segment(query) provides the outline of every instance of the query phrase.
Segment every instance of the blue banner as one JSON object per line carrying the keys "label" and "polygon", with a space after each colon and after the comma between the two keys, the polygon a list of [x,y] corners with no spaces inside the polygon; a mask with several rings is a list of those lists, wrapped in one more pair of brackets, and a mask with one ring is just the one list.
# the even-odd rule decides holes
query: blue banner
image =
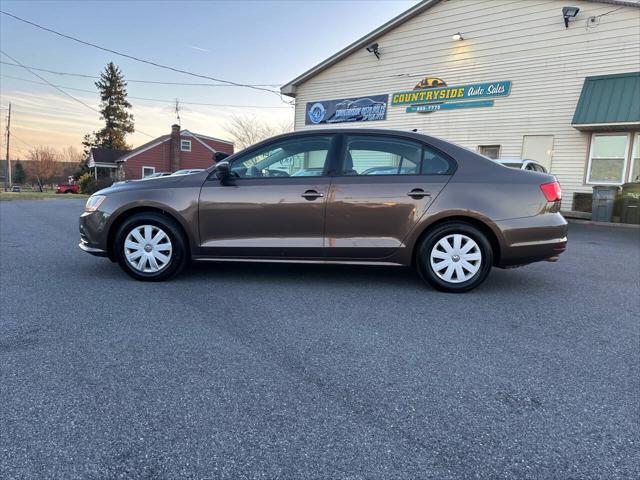
{"label": "blue banner", "polygon": [[386,114],[388,102],[388,95],[375,95],[373,96],[313,102],[307,103],[306,107],[305,124],[309,125],[382,120],[386,119]]}

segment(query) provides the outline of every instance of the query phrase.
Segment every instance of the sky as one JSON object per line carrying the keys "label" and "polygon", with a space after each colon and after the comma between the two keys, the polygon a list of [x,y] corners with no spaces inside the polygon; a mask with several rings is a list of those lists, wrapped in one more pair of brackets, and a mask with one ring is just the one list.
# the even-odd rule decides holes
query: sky
{"label": "sky", "polygon": [[[415,4],[416,0],[341,1],[337,0],[241,1],[48,1],[1,0],[0,9],[46,27],[113,50],[192,72],[240,83],[263,84],[274,90],[349,44]],[[134,82],[130,80],[191,83],[205,83],[209,81],[158,68],[74,42],[0,14],[0,48],[23,65],[60,72],[97,76],[109,61],[115,61],[129,81],[128,90],[137,132],[126,138],[135,147],[168,132],[176,119],[172,101],[181,101],[181,124],[184,129],[226,139],[225,124],[232,115],[246,115],[281,124],[293,121],[293,108],[274,93],[227,86],[160,85]],[[22,67],[0,63],[0,113],[4,132],[9,101],[12,105],[10,154],[12,158],[25,158],[31,148],[42,145],[60,149],[72,146],[80,148],[83,135],[101,127],[101,122],[97,113],[47,84]],[[90,107],[97,109],[99,101],[93,79],[36,71],[41,76]],[[5,139],[3,134],[0,154],[4,159]],[[1,55],[1,62],[15,63],[5,55]]]}

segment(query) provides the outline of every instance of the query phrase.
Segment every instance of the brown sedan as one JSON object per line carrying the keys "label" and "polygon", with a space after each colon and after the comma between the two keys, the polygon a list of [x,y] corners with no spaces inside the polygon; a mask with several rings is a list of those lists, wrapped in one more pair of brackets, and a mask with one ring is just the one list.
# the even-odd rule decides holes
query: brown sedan
{"label": "brown sedan", "polygon": [[340,263],[416,266],[422,277],[437,289],[455,292],[468,291],[483,282],[492,267],[512,267],[542,260],[555,261],[566,248],[567,223],[560,214],[560,186],[552,175],[507,168],[464,148],[439,139],[412,132],[360,129],[331,129],[291,133],[266,140],[232,156],[205,171],[190,175],[121,183],[90,196],[80,220],[81,249],[117,261],[126,272],[138,280],[164,280],[179,272],[190,260]]}

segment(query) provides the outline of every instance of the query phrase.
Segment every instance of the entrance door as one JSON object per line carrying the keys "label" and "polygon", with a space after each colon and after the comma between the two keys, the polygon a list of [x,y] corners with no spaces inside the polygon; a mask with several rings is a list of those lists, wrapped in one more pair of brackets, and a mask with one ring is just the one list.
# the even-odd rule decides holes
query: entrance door
{"label": "entrance door", "polygon": [[322,258],[325,204],[331,179],[326,175],[326,167],[333,140],[333,135],[309,135],[276,141],[233,160],[230,166],[232,180],[230,185],[224,185],[214,176],[205,182],[200,192],[199,215],[200,243],[203,254],[211,256],[242,257],[262,256],[305,258]]}
{"label": "entrance door", "polygon": [[543,165],[548,172],[551,171],[551,166],[553,153],[554,135],[523,135],[522,156],[523,159],[527,159],[534,160]]}
{"label": "entrance door", "polygon": [[413,140],[381,134],[356,134],[346,136],[342,156],[342,164],[332,183],[327,208],[325,242],[325,251],[328,258],[340,258],[381,259],[394,253],[403,246],[403,241],[412,228],[425,212],[449,179],[454,166],[444,155]]}

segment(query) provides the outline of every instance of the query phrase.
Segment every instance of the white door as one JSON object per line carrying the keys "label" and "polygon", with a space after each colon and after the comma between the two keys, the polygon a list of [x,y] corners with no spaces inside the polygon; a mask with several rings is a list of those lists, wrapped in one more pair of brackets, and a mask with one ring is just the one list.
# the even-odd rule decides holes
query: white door
{"label": "white door", "polygon": [[528,159],[537,161],[545,167],[547,171],[551,171],[554,137],[553,135],[523,135],[522,158],[524,159]]}

